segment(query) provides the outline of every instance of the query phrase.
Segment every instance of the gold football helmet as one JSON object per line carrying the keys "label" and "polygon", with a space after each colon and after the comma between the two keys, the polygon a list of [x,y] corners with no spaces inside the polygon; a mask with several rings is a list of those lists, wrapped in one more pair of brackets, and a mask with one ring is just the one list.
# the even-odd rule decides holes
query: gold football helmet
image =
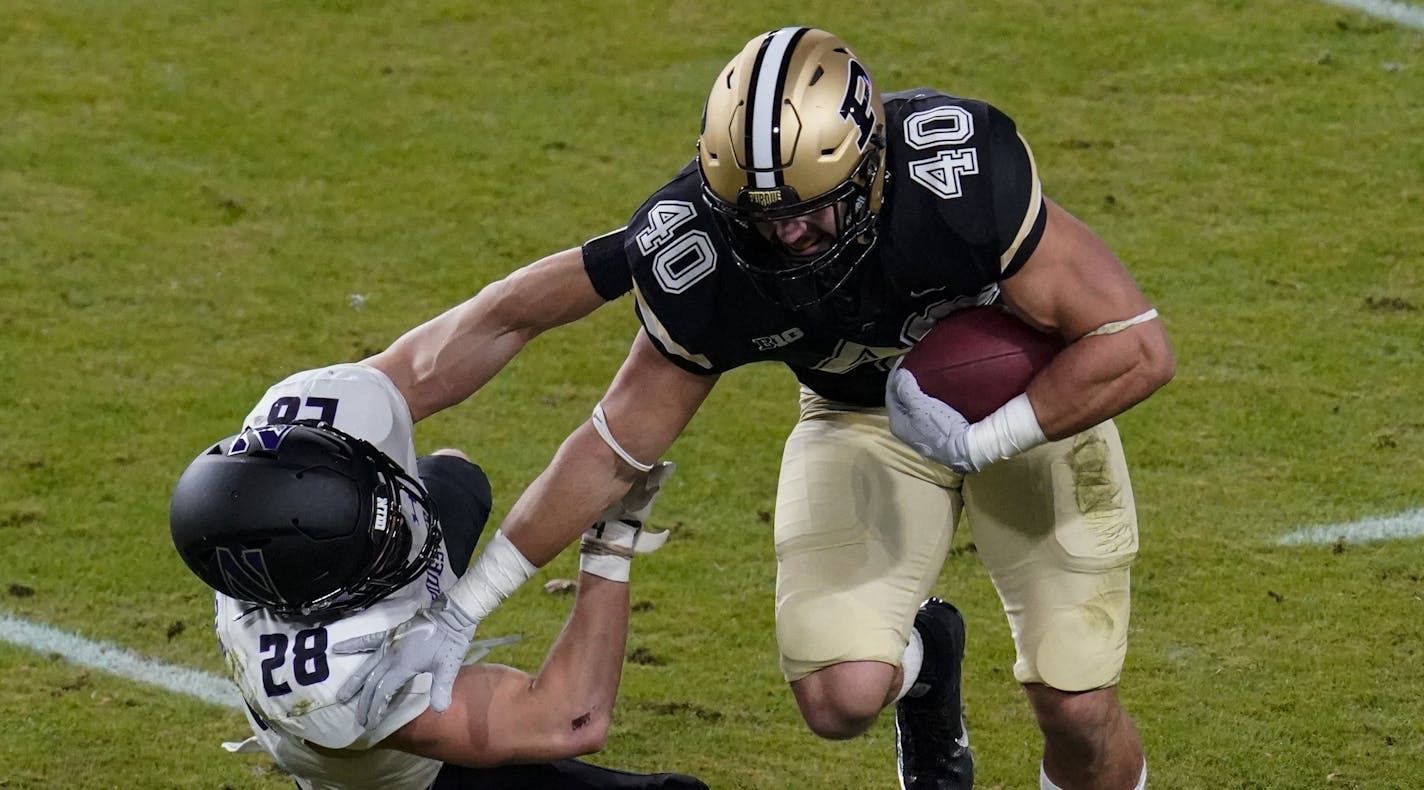
{"label": "gold football helmet", "polygon": [[[881,97],[867,70],[844,41],[823,30],[788,26],[754,37],[719,75],[706,103],[699,145],[699,161],[705,196],[733,251],[737,264],[749,274],[761,293],[793,310],[816,305],[845,283],[874,244],[883,184],[885,113]],[[828,248],[813,254],[799,254],[772,240],[774,223],[817,213],[835,205],[835,237]]]}

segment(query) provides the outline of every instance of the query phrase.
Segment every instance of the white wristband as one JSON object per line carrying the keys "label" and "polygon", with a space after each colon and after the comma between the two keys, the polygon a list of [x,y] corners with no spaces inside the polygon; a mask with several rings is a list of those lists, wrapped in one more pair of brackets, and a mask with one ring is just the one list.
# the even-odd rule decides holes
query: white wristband
{"label": "white wristband", "polygon": [[994,412],[969,427],[966,437],[966,448],[970,459],[979,470],[993,462],[1006,459],[1045,442],[1046,438],[1026,393],[1017,396]]}
{"label": "white wristband", "polygon": [[446,592],[445,596],[477,622],[482,620],[534,573],[537,569],[502,532],[498,531],[487,544],[484,550],[465,573]]}
{"label": "white wristband", "polygon": [[629,583],[631,564],[631,557],[607,553],[595,553],[586,545],[581,549],[580,560],[580,571],[616,582]]}

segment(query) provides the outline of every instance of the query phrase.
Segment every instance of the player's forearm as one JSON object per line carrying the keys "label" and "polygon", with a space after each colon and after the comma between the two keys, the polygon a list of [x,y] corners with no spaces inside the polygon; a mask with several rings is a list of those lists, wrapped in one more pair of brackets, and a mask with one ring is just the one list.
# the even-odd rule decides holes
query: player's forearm
{"label": "player's forearm", "polygon": [[[414,422],[461,402],[480,389],[514,357],[534,334],[531,330],[497,325],[491,314],[482,309],[479,296],[406,333],[387,350],[366,361],[390,375],[405,397]],[[482,293],[503,286],[497,283],[489,286]]]}
{"label": "player's forearm", "polygon": [[628,621],[628,585],[589,574],[581,574],[574,609],[536,677],[507,672],[497,676],[501,685],[482,694],[476,692],[466,697],[467,705],[478,712],[469,728],[450,739],[462,748],[438,756],[470,765],[540,762],[575,757],[603,749],[621,676]]}
{"label": "player's forearm", "polygon": [[1168,382],[1174,374],[1175,363],[1160,321],[1151,321],[1115,334],[1087,337],[1069,345],[1029,386],[1028,393],[1040,426],[1048,440],[1061,439],[1121,414]]}
{"label": "player's forearm", "polygon": [[552,462],[518,499],[501,525],[497,537],[449,592],[447,596],[478,623],[533,572],[534,568],[546,564],[584,531],[627,492],[636,480],[668,449],[710,391],[716,378],[690,375],[662,359],[645,335],[640,332],[627,359],[601,403],[607,437],[602,436],[591,420],[585,422],[564,441]]}
{"label": "player's forearm", "polygon": [[605,510],[625,494],[640,473],[618,458],[597,434],[590,421],[585,423],[566,439],[548,468],[529,486],[516,502],[500,527],[529,561],[541,566],[550,561],[594,523]]}
{"label": "player's forearm", "polygon": [[484,287],[474,297],[404,334],[386,350],[365,361],[388,375],[405,396],[415,421],[465,400],[495,376],[531,339],[546,330],[581,318],[606,302],[594,289],[583,267],[580,252],[576,247],[547,257]]}
{"label": "player's forearm", "polygon": [[535,694],[556,708],[562,706],[566,713],[565,725],[569,737],[596,740],[599,748],[610,721],[621,676],[629,617],[629,585],[587,573],[580,573],[574,609],[532,685]]}
{"label": "player's forearm", "polygon": [[478,623],[533,574],[578,537],[629,489],[638,473],[616,458],[587,422],[567,439],[550,465],[520,496],[495,535],[461,578],[446,592],[447,597]]}
{"label": "player's forearm", "polygon": [[540,329],[499,308],[510,298],[511,282],[507,279],[488,284],[474,297],[402,335],[389,348],[364,362],[387,374],[404,396],[416,421],[466,399],[490,380]]}

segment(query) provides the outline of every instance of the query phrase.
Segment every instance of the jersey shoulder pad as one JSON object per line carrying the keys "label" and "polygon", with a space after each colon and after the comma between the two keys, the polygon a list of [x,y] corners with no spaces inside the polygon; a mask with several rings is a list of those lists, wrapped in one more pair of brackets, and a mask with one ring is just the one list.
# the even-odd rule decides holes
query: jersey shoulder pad
{"label": "jersey shoulder pad", "polygon": [[625,249],[632,274],[638,316],[648,334],[668,359],[692,372],[709,373],[722,371],[714,329],[718,325],[718,304],[728,283],[735,287],[739,273],[703,198],[700,177],[694,162],[646,201],[632,217],[625,232]]}
{"label": "jersey shoulder pad", "polygon": [[887,99],[888,166],[892,185],[887,198],[887,212],[908,217],[913,226],[935,221],[989,260],[982,261],[1001,278],[1030,253],[1042,228],[1044,216],[1041,188],[1031,151],[1018,132],[1012,118],[984,101],[962,98],[925,88],[891,94]]}
{"label": "jersey shoulder pad", "polygon": [[244,428],[276,423],[287,423],[303,419],[316,419],[331,423],[337,429],[366,440],[400,464],[412,476],[416,476],[413,426],[408,405],[399,391],[386,375],[373,367],[357,363],[346,363],[296,373],[269,388],[244,421]]}

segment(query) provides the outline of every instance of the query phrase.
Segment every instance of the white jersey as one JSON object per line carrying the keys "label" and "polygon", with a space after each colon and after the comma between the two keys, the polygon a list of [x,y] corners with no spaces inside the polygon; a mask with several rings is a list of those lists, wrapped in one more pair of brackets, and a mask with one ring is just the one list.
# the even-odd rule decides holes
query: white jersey
{"label": "white jersey", "polygon": [[[394,697],[383,719],[369,730],[360,725],[353,705],[336,701],[336,692],[365,660],[367,655],[335,655],[328,648],[345,639],[392,628],[413,616],[455,580],[442,546],[425,575],[366,609],[333,619],[302,620],[276,617],[263,608],[216,594],[216,629],[227,666],[245,701],[255,736],[244,743],[226,745],[230,750],[248,752],[264,749],[305,788],[359,790],[425,790],[433,781],[442,763],[395,750],[370,748],[422,713],[428,706],[430,676],[421,674]],[[417,479],[412,424],[406,402],[390,380],[378,370],[359,364],[344,364],[295,374],[269,389],[245,421],[243,428],[310,418],[325,420],[344,432],[369,441]],[[416,535],[415,546],[423,544],[423,535]]]}

